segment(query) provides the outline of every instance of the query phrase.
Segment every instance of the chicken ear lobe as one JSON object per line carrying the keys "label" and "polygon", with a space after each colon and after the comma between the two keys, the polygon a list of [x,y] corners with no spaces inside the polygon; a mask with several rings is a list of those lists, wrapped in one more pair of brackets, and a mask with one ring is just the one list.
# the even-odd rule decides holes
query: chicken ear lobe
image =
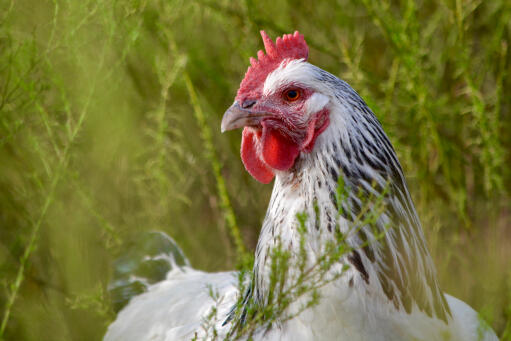
{"label": "chicken ear lobe", "polygon": [[252,128],[245,127],[243,131],[242,137],[241,152],[241,157],[244,165],[247,171],[258,181],[264,184],[271,182],[274,177],[274,173],[260,158],[257,151],[257,142],[258,136],[255,135],[257,134]]}

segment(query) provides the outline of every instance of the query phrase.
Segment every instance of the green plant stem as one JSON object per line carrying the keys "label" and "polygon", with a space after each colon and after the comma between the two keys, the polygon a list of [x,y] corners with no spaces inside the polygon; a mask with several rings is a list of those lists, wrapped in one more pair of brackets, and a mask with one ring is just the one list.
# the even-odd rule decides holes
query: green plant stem
{"label": "green plant stem", "polygon": [[[95,91],[96,86],[104,60],[107,45],[108,47],[113,32],[110,32],[109,39],[106,41],[99,59],[98,66],[98,72],[93,80],[90,91],[83,106],[78,119],[76,123],[70,132],[68,140],[57,166],[57,171],[53,173],[48,191],[41,210],[38,217],[31,230],[29,240],[24,250],[14,282],[11,284],[4,310],[4,314],[0,326],[0,340],[4,340],[4,334],[7,327],[13,306],[25,276],[25,271],[30,257],[36,247],[36,243],[42,223],[43,223],[54,196],[57,187],[68,164],[71,148],[75,142],[78,135],[82,127]],[[71,123],[71,114],[68,118],[68,127]]]}
{"label": "green plant stem", "polygon": [[237,224],[235,216],[226,187],[224,178],[221,173],[221,166],[219,161],[213,144],[212,135],[199,101],[195,88],[187,72],[183,72],[183,77],[190,99],[195,117],[199,126],[206,151],[206,155],[212,166],[216,182],[218,194],[221,201],[221,208],[226,222],[236,247],[238,257],[241,262],[245,262],[247,252],[241,236],[239,228]]}

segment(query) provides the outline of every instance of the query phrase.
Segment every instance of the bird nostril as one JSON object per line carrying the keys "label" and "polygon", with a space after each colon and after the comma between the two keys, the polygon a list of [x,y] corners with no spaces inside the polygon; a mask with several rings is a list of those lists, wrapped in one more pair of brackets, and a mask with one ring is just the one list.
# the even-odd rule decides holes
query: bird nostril
{"label": "bird nostril", "polygon": [[251,108],[256,102],[256,100],[250,99],[246,100],[245,99],[242,103],[242,108],[245,109]]}

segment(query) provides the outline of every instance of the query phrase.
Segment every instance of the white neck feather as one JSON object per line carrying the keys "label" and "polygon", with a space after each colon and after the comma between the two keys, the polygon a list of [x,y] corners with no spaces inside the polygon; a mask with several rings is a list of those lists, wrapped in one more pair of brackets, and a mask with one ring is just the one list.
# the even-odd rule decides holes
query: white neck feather
{"label": "white neck feather", "polygon": [[[338,272],[346,265],[351,266],[337,282],[349,290],[356,290],[371,299],[391,308],[409,313],[417,309],[447,322],[450,312],[437,283],[435,269],[428,251],[416,212],[395,154],[378,121],[357,94],[352,89],[349,97],[337,98],[345,94],[337,94],[330,102],[330,126],[318,138],[312,153],[302,153],[291,171],[277,173],[273,192],[257,246],[254,270],[254,299],[264,304],[269,284],[271,250],[279,243],[297,257],[299,253],[300,238],[297,214],[306,214],[306,248],[311,262],[323,252],[327,240],[335,240],[338,231],[346,237],[346,242],[353,250],[342,257],[332,271]],[[354,224],[363,206],[374,208],[378,196],[383,210],[373,226],[362,226]],[[338,176],[343,177],[349,197],[342,204],[345,214],[339,215],[336,201],[337,181]],[[372,194],[373,202],[362,203],[361,198],[369,198]],[[354,112],[353,107],[360,109]]]}

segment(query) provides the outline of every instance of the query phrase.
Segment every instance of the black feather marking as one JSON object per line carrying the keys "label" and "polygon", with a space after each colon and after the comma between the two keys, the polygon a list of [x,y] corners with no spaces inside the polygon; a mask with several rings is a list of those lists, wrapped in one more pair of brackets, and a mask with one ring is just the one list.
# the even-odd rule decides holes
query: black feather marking
{"label": "black feather marking", "polygon": [[338,181],[338,175],[339,177],[338,171],[335,167],[331,166],[329,166],[329,171],[333,180],[336,182]]}
{"label": "black feather marking", "polygon": [[335,227],[335,225],[330,214],[328,212],[327,215],[327,228],[329,232],[330,232],[334,231]]}
{"label": "black feather marking", "polygon": [[338,169],[340,168],[342,163],[341,162],[340,158],[336,157],[334,157],[334,161],[336,164]]}
{"label": "black feather marking", "polygon": [[375,256],[373,250],[373,246],[368,244],[368,238],[364,230],[363,229],[359,229],[358,234],[361,240],[363,245],[365,245],[362,249],[368,258],[371,262],[375,262]]}
{"label": "black feather marking", "polygon": [[346,157],[349,162],[350,162],[352,157],[351,150],[342,144],[342,143],[341,141],[341,146]]}
{"label": "black feather marking", "polygon": [[335,208],[338,209],[339,206],[338,205],[337,196],[335,192],[331,189],[330,188],[329,195],[330,199]]}
{"label": "black feather marking", "polygon": [[315,229],[318,230],[319,230],[321,224],[320,221],[320,210],[319,208],[317,198],[315,193],[314,196],[313,201],[313,205],[315,216]]}
{"label": "black feather marking", "polygon": [[350,178],[352,177],[352,173],[350,172],[348,167],[344,164],[342,164],[341,167],[343,173],[345,177]]}
{"label": "black feather marking", "polygon": [[337,145],[338,144],[334,143],[332,144],[333,154],[331,155],[335,155],[334,156],[338,154]]}
{"label": "black feather marking", "polygon": [[367,284],[369,284],[369,276],[364,266],[360,255],[355,249],[348,257],[348,259],[354,266],[358,271],[360,274],[362,278],[366,283]]}

